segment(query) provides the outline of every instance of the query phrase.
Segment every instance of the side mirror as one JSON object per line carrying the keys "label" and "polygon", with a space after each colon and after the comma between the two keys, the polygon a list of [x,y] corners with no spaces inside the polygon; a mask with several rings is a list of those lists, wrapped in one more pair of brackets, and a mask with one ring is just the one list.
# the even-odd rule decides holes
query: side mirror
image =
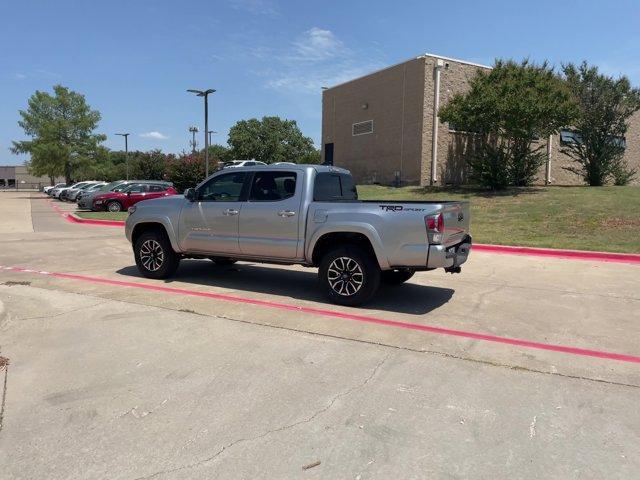
{"label": "side mirror", "polygon": [[185,190],[184,194],[185,198],[192,202],[196,200],[197,195],[196,190],[195,188],[189,188]]}

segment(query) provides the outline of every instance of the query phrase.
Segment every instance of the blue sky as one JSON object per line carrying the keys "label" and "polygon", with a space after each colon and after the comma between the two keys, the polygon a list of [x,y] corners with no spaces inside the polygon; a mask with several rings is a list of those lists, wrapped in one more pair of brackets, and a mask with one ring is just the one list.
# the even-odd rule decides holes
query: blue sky
{"label": "blue sky", "polygon": [[275,115],[297,120],[303,132],[319,143],[321,124],[321,86],[332,85],[427,52],[489,64],[496,58],[548,60],[557,65],[562,62],[587,60],[611,75],[627,74],[635,85],[640,85],[640,1],[462,1],[289,1],[279,0],[178,1],[0,0],[0,165],[21,163],[25,160],[8,152],[12,140],[24,138],[17,124],[18,113],[34,90],[49,90],[57,82],[85,94],[90,105],[102,113],[99,131],[108,135],[107,147],[122,148],[122,139],[113,133],[131,131],[130,149],[159,148],[172,153],[188,149],[188,125],[202,125],[202,101],[184,91],[188,88],[217,88],[210,102],[210,128],[219,132],[213,139],[224,144],[229,127],[239,119]]}

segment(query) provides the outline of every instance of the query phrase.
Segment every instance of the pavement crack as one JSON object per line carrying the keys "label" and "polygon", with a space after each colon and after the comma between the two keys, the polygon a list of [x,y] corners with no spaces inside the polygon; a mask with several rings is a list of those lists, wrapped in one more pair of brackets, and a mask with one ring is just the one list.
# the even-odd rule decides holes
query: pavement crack
{"label": "pavement crack", "polygon": [[0,356],[0,372],[4,372],[3,379],[2,393],[0,401],[0,432],[2,431],[3,427],[4,416],[6,401],[7,390],[8,374],[9,359],[5,357]]}
{"label": "pavement crack", "polygon": [[226,451],[241,443],[253,441],[262,439],[270,435],[291,429],[303,424],[307,424],[313,421],[323,414],[330,410],[339,399],[346,397],[359,390],[365,387],[376,375],[392,354],[387,354],[381,361],[380,360],[364,380],[349,388],[334,395],[328,403],[316,411],[311,415],[301,420],[275,428],[266,431],[256,436],[239,438],[223,446],[214,454],[200,461],[174,468],[158,471],[146,476],[138,477],[134,480],[147,480],[161,475],[194,468],[214,460]]}
{"label": "pavement crack", "polygon": [[105,300],[105,301],[86,306],[84,306],[64,311],[56,314],[49,314],[40,316],[28,317],[17,318],[13,321],[23,321],[45,319],[50,319],[54,318],[73,313],[84,310],[89,309],[108,303],[109,302]]}

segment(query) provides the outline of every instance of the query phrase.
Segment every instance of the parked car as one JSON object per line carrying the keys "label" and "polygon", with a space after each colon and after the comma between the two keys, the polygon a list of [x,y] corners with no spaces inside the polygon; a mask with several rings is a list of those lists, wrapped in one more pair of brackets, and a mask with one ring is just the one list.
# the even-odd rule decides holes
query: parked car
{"label": "parked car", "polygon": [[78,208],[90,210],[93,208],[93,199],[98,195],[110,192],[119,192],[124,190],[134,183],[148,183],[161,184],[169,186],[174,186],[171,182],[139,180],[119,180],[107,184],[92,192],[84,192],[78,200]]}
{"label": "parked car", "polygon": [[76,197],[75,196],[75,201],[78,202],[83,196],[88,194],[94,192],[98,191],[108,183],[104,182],[100,182],[95,184],[87,186],[79,190]]}
{"label": "parked car", "polygon": [[68,200],[67,199],[68,193],[72,190],[80,188],[91,183],[90,181],[85,181],[81,182],[78,182],[68,187],[62,189],[59,194],[58,196],[59,200],[64,201]]}
{"label": "parked car", "polygon": [[67,190],[66,195],[66,200],[71,201],[76,201],[79,193],[88,189],[96,185],[102,185],[106,182],[91,181],[82,186],[78,188],[74,188]]}
{"label": "parked car", "polygon": [[133,183],[123,190],[103,193],[96,195],[93,199],[92,210],[99,211],[119,212],[126,210],[140,201],[175,195],[179,192],[165,182],[155,182],[153,183]]}
{"label": "parked car", "polygon": [[64,183],[59,183],[52,186],[46,186],[43,188],[43,192],[49,195],[51,190],[55,188],[62,188],[66,187],[66,184]]}
{"label": "parked car", "polygon": [[67,186],[66,185],[62,187],[57,187],[49,191],[49,195],[53,198],[59,198],[60,195],[62,191],[66,190]]}
{"label": "parked car", "polygon": [[223,169],[232,168],[249,167],[261,165],[268,165],[265,163],[260,161],[254,160],[236,160],[225,163],[223,166]]}
{"label": "parked car", "polygon": [[454,201],[359,201],[353,179],[347,170],[322,165],[299,165],[238,168],[232,171],[222,170],[209,177],[194,189],[188,189],[184,195],[144,202],[131,208],[125,227],[126,238],[132,243],[136,264],[142,275],[151,278],[167,278],[175,272],[181,258],[211,258],[216,262],[230,263],[241,259],[264,262],[294,264],[317,267],[321,288],[330,300],[338,304],[356,306],[371,299],[381,283],[400,284],[411,278],[415,271],[442,268],[449,273],[459,273],[470,252],[472,240],[469,234],[469,203]]}

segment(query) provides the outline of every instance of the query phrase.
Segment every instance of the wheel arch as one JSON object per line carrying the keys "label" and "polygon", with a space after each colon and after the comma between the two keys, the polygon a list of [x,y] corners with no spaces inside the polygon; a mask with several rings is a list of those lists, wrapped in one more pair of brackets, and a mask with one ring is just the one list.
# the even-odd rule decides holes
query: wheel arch
{"label": "wheel arch", "polygon": [[166,226],[162,221],[156,220],[138,222],[133,228],[131,235],[131,242],[133,246],[140,236],[149,231],[161,231],[167,236],[174,251],[179,253],[179,250],[175,242],[175,236],[172,234],[174,230]]}
{"label": "wheel arch", "polygon": [[370,254],[377,262],[380,268],[388,268],[388,262],[382,251],[382,244],[379,237],[376,232],[363,227],[355,228],[352,226],[334,230],[321,232],[317,232],[309,246],[307,257],[314,266],[318,266],[323,255],[332,248],[337,245],[352,244],[358,245]]}

